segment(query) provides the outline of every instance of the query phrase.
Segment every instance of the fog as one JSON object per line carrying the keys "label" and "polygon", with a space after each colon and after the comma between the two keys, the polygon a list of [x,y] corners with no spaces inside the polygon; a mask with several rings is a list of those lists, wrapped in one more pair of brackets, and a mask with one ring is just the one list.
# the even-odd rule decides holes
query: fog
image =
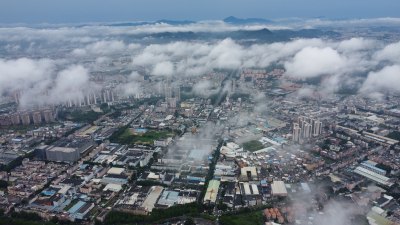
{"label": "fog", "polygon": [[[196,77],[198,83],[194,84],[193,93],[199,96],[206,97],[214,93],[215,88],[210,81],[199,78],[216,70],[239,71],[246,68],[266,68],[272,65],[280,66],[285,69],[284,79],[297,80],[320,79],[319,83],[304,87],[298,91],[299,96],[306,96],[319,91],[323,96],[334,94],[343,87],[360,88],[357,94],[368,96],[384,95],[389,92],[398,92],[400,60],[400,42],[386,43],[382,41],[357,37],[340,40],[325,38],[299,38],[284,42],[263,43],[255,41],[245,44],[241,41],[228,38],[220,40],[187,40],[159,42],[157,38],[152,40],[128,39],[127,35],[147,34],[165,32],[202,32],[216,32],[250,30],[278,27],[269,25],[235,25],[211,21],[185,25],[151,24],[125,27],[99,26],[28,28],[24,27],[10,28],[0,28],[0,41],[4,43],[0,56],[0,94],[5,95],[15,92],[21,92],[21,107],[27,107],[33,104],[60,104],[73,99],[82,98],[85,93],[99,87],[93,84],[92,79],[98,71],[107,70],[107,66],[123,57],[128,61],[123,66],[134,74],[148,75],[162,83],[164,78],[175,83],[181,83],[185,78]],[[125,74],[127,82],[119,85],[120,94],[124,96],[141,94],[144,81]],[[329,25],[328,21],[320,22],[302,21],[303,26],[317,27],[324,23]],[[287,24],[289,28],[299,26],[293,22]],[[366,21],[352,21],[362,26]],[[119,75],[118,72],[111,72],[110,76]],[[376,19],[377,23],[388,20]],[[33,57],[19,57],[26,54]],[[244,89],[248,94],[254,91]],[[57,57],[48,57],[49,53]],[[397,19],[390,22],[397,23]]]}

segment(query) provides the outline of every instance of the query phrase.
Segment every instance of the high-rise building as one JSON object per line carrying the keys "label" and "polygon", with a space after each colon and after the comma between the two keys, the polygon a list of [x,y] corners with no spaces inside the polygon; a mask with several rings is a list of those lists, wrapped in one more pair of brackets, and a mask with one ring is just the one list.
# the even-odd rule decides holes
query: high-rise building
{"label": "high-rise building", "polygon": [[73,101],[70,99],[69,99],[66,104],[67,107],[72,107],[73,105]]}
{"label": "high-rise building", "polygon": [[166,101],[167,99],[168,107],[172,108],[176,108],[177,103],[177,99],[175,98],[167,98]]}
{"label": "high-rise building", "polygon": [[322,122],[318,120],[314,120],[313,123],[313,136],[315,137],[319,136],[322,132]]}
{"label": "high-rise building", "polygon": [[312,125],[310,123],[304,122],[302,128],[301,126],[302,132],[302,137],[306,139],[311,137],[312,131]]}
{"label": "high-rise building", "polygon": [[307,122],[307,120],[308,118],[304,116],[299,116],[298,119],[298,123],[301,127],[302,126],[303,122]]}
{"label": "high-rise building", "polygon": [[49,123],[54,121],[54,117],[53,113],[49,108],[48,110],[44,110],[43,112],[43,116],[46,123]]}
{"label": "high-rise building", "polygon": [[165,84],[164,89],[164,94],[166,99],[171,98],[172,98],[172,88],[169,84]]}
{"label": "high-rise building", "polygon": [[15,113],[11,115],[11,121],[13,125],[18,125],[22,122],[20,120],[20,115],[17,113]]}
{"label": "high-rise building", "polygon": [[84,104],[87,105],[91,105],[91,98],[90,94],[86,94],[84,97]]}
{"label": "high-rise building", "polygon": [[181,96],[180,87],[178,86],[174,88],[174,96],[178,102],[179,101],[181,100]]}
{"label": "high-rise building", "polygon": [[18,90],[13,93],[14,97],[13,95],[15,103],[19,104],[20,103],[20,99],[22,94],[23,93],[19,90]]}
{"label": "high-rise building", "polygon": [[112,103],[113,101],[114,103],[115,99],[114,92],[111,90],[109,90],[109,97]]}
{"label": "high-rise building", "polygon": [[302,131],[301,132],[301,138],[305,138],[305,139],[319,136],[322,132],[322,122],[317,119],[311,118],[304,116],[299,116],[297,122]]}
{"label": "high-rise building", "polygon": [[4,115],[0,115],[0,126],[8,126],[12,124],[11,121],[10,115],[6,114],[2,114]]}
{"label": "high-rise building", "polygon": [[28,112],[23,112],[25,113],[21,113],[20,116],[21,120],[23,125],[29,125],[31,121],[30,120],[30,116]]}
{"label": "high-rise building", "polygon": [[95,93],[92,93],[93,103],[93,104],[97,104],[97,97]]}
{"label": "high-rise building", "polygon": [[42,123],[42,116],[40,111],[36,111],[32,113],[32,117],[33,121],[34,124],[38,124]]}
{"label": "high-rise building", "polygon": [[298,123],[294,123],[293,131],[292,140],[295,142],[299,142],[301,137],[301,128],[300,128]]}
{"label": "high-rise building", "polygon": [[82,98],[79,97],[77,100],[76,106],[77,105],[78,106],[82,106]]}
{"label": "high-rise building", "polygon": [[101,99],[102,103],[106,103],[113,102],[115,101],[115,97],[114,92],[110,89],[105,89],[107,90],[103,90],[101,95]]}

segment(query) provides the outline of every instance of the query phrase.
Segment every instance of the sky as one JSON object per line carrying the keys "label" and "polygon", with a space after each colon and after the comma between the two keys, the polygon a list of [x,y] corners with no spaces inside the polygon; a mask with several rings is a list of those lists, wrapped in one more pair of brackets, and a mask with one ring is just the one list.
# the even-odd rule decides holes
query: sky
{"label": "sky", "polygon": [[52,23],[77,23],[131,21],[152,21],[162,19],[185,20],[211,20],[222,19],[229,16],[245,18],[253,17],[271,19],[296,17],[301,18],[311,18],[320,17],[332,19],[363,18],[392,17],[400,17],[400,0],[394,0],[196,0],[83,0],[0,0],[0,24],[9,24],[22,23],[29,24]]}

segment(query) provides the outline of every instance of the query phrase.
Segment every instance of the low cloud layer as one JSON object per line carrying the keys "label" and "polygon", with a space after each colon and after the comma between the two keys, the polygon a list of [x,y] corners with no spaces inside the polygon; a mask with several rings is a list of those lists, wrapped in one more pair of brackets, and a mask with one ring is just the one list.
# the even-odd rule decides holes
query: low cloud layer
{"label": "low cloud layer", "polygon": [[[319,39],[301,39],[282,43],[243,45],[230,39],[221,40],[214,43],[204,43],[176,42],[168,44],[159,44],[151,45],[138,52],[133,54],[133,66],[145,65],[150,68],[153,75],[179,78],[179,77],[198,76],[217,69],[238,70],[245,68],[265,68],[274,64],[283,66],[286,71],[285,76],[291,79],[300,80],[312,78],[321,78],[321,87],[327,92],[334,93],[342,86],[357,86],[355,83],[366,82],[360,93],[368,87],[369,91],[381,91],[390,83],[397,83],[397,75],[384,75],[381,86],[373,86],[368,84],[378,72],[381,65],[391,66],[396,65],[398,43],[389,44],[385,45],[379,41],[360,38],[353,38],[337,42]],[[204,82],[195,86],[197,88],[205,85]],[[369,75],[366,77],[359,76],[363,74]],[[396,91],[392,87],[390,90]]]}
{"label": "low cloud layer", "polygon": [[140,46],[141,45],[132,43],[133,44],[126,44],[122,41],[119,41],[116,40],[112,41],[101,41],[95,42],[86,46],[83,48],[78,48],[73,50],[72,53],[73,56],[81,57],[96,56],[107,56],[124,53],[128,53],[140,47]]}
{"label": "low cloud layer", "polygon": [[367,78],[363,84],[360,90],[361,93],[365,93],[366,94],[376,92],[391,92],[400,93],[400,87],[399,89],[400,81],[400,66],[398,65],[395,65],[391,66],[387,66],[380,70],[375,72],[371,72],[369,73]]}
{"label": "low cloud layer", "polygon": [[51,104],[57,104],[64,103],[68,101],[83,98],[83,95],[93,87],[89,80],[89,71],[80,65],[71,65],[59,71],[56,70],[57,62],[47,59],[36,60],[24,58],[14,60],[4,60],[0,59],[0,91],[1,95],[20,95],[20,103],[22,107],[27,107],[32,105]]}
{"label": "low cloud layer", "polygon": [[335,50],[329,47],[322,48],[312,47],[305,47],[295,55],[291,61],[285,63],[285,67],[288,75],[297,78],[310,78],[320,76],[322,75],[335,74],[339,72],[347,67],[345,58],[344,58]]}
{"label": "low cloud layer", "polygon": [[[314,95],[315,91],[331,94],[337,92],[342,86],[359,87],[358,93],[364,95],[373,93],[384,94],[388,92],[398,92],[400,59],[400,42],[386,43],[378,40],[358,37],[340,40],[316,38],[306,39],[297,39],[287,42],[276,42],[272,43],[252,42],[246,43],[228,38],[221,40],[161,41],[156,38],[149,40],[130,39],[131,35],[165,32],[217,32],[262,29],[271,25],[231,25],[220,22],[206,22],[186,25],[155,24],[139,26],[123,27],[98,26],[40,28],[0,28],[0,94],[5,95],[19,91],[23,93],[22,104],[27,105],[32,103],[49,104],[57,104],[72,98],[77,98],[93,90],[92,73],[107,71],[110,65],[124,57],[124,75],[127,81],[120,86],[123,95],[136,95],[142,92],[144,79],[139,79],[137,74],[154,76],[156,80],[167,79],[175,83],[193,77],[203,76],[216,70],[239,71],[246,68],[266,68],[272,65],[286,69],[285,79],[300,80],[315,79],[319,82],[316,87],[307,87],[299,91],[300,96]],[[193,93],[203,96],[207,92],[207,96],[215,90],[214,84],[208,80],[200,79],[200,83],[194,84]],[[109,76],[120,75],[119,70],[111,71]],[[35,57],[20,57],[31,52]],[[368,24],[363,21],[356,21],[360,24]],[[398,23],[395,19],[392,23]]]}

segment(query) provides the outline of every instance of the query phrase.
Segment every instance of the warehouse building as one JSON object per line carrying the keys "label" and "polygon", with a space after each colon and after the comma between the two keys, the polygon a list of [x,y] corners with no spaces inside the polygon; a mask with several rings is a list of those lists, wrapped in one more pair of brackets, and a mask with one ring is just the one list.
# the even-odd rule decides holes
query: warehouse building
{"label": "warehouse building", "polygon": [[288,194],[287,190],[283,181],[273,181],[273,183],[271,185],[271,192],[272,196],[279,197],[286,197]]}
{"label": "warehouse building", "polygon": [[392,182],[390,178],[387,177],[370,170],[360,166],[358,166],[354,171],[354,173],[358,174],[368,179],[385,186],[389,187],[393,185],[395,183],[393,182]]}
{"label": "warehouse building", "polygon": [[78,149],[74,148],[64,147],[53,147],[46,149],[46,159],[50,161],[63,162],[74,162],[78,161],[80,157],[80,153]]}
{"label": "warehouse building", "polygon": [[216,180],[211,180],[209,183],[206,193],[204,197],[204,203],[209,204],[215,204],[217,199],[218,192],[220,184],[220,181]]}

